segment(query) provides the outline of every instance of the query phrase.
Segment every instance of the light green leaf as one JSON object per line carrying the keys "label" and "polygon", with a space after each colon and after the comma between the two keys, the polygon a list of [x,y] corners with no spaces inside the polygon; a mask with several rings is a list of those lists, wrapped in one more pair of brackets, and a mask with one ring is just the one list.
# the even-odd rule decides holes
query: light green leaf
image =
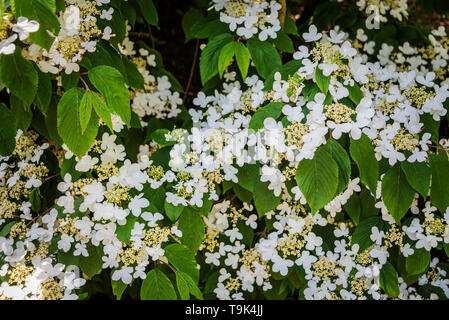
{"label": "light green leaf", "polygon": [[165,254],[164,254],[168,260],[170,264],[171,264],[179,271],[186,272],[184,273],[188,274],[197,284],[199,279],[199,270],[197,267],[197,262],[194,255],[191,250],[184,245],[175,243],[177,244],[170,244],[164,248]]}
{"label": "light green leaf", "polygon": [[400,219],[405,215],[413,201],[415,194],[415,192],[408,183],[406,178],[398,162],[397,164],[386,172],[382,180],[382,199],[386,206],[389,212],[393,217],[398,224]]}
{"label": "light green leaf", "polygon": [[172,283],[168,277],[160,270],[156,270],[152,269],[154,270],[149,271],[146,278],[142,283],[140,294],[141,300],[176,300],[177,296]]}
{"label": "light green leaf", "polygon": [[257,39],[253,38],[247,42],[247,46],[257,71],[262,78],[267,78],[273,70],[275,70],[280,67],[282,63],[279,54],[272,44],[266,41],[261,41]]}
{"label": "light green leaf", "polygon": [[244,82],[248,73],[248,69],[250,64],[250,55],[248,50],[244,44],[240,42],[235,42],[235,49],[234,47],[237,64],[241,73]]}
{"label": "light green leaf", "polygon": [[324,76],[324,75],[321,69],[317,67],[316,70],[315,75],[315,79],[316,83],[322,92],[326,95],[329,90],[330,80],[330,76]]}
{"label": "light green leaf", "polygon": [[80,103],[86,90],[81,88],[72,88],[63,95],[58,104],[57,111],[57,125],[59,134],[69,149],[79,157],[83,156],[89,149],[92,145],[97,135],[99,123],[98,122],[98,117],[94,114],[92,114],[89,122],[83,134],[82,131],[79,118]]}
{"label": "light green leaf", "polygon": [[[112,132],[113,130],[111,116],[111,112],[99,94],[95,92],[91,91],[86,91],[81,101],[81,105],[80,110],[90,110],[94,109],[96,114],[100,117],[100,119],[104,121],[111,131]],[[85,114],[83,117],[88,117]],[[80,122],[82,116],[80,115]]]}
{"label": "light green leaf", "polygon": [[101,65],[89,70],[88,76],[90,80],[97,90],[101,93],[105,100],[107,105],[112,112],[120,116],[123,122],[130,126],[131,117],[130,98],[130,92],[125,86],[125,82],[123,76],[117,69],[105,65]]}
{"label": "light green leaf", "polygon": [[379,165],[374,155],[374,148],[372,144],[370,139],[364,134],[362,134],[361,138],[357,140],[351,139],[350,148],[350,154],[354,161],[356,162],[359,169],[360,178],[361,182],[367,186],[371,192],[371,193],[375,194],[377,189],[377,184],[379,176]]}
{"label": "light green leaf", "polygon": [[206,46],[202,51],[200,59],[200,70],[201,80],[203,85],[214,76],[219,73],[218,67],[218,63],[220,54],[224,46],[233,40],[232,34],[224,33],[226,34],[221,34],[211,39]]}
{"label": "light green leaf", "polygon": [[320,147],[316,151],[313,159],[303,159],[298,165],[296,172],[296,179],[299,188],[305,197],[310,207],[313,214],[330,202],[334,196],[338,186],[338,165],[324,147]]}
{"label": "light green leaf", "polygon": [[224,72],[230,63],[234,55],[234,51],[235,43],[233,42],[228,42],[223,48],[220,53],[218,63],[218,67],[220,78],[222,78]]}

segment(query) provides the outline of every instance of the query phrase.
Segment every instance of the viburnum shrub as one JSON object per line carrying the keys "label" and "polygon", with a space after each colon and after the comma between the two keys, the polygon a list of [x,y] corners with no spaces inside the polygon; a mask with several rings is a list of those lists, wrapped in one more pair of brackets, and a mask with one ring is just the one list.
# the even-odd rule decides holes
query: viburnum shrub
{"label": "viburnum shrub", "polygon": [[[448,20],[420,20],[425,11],[449,12],[447,1],[368,0],[348,1],[201,0],[177,2],[142,0],[1,0],[0,43],[0,234],[0,299],[87,299],[101,295],[123,299],[449,299],[449,134],[447,116],[449,104],[449,38],[447,32]],[[164,66],[167,57],[154,49],[169,45],[153,35],[166,32],[157,14],[160,6],[171,9],[173,19],[182,19],[181,40],[198,44],[186,88]],[[178,50],[170,56],[176,62],[185,52]],[[194,80],[200,88],[189,98]]]}

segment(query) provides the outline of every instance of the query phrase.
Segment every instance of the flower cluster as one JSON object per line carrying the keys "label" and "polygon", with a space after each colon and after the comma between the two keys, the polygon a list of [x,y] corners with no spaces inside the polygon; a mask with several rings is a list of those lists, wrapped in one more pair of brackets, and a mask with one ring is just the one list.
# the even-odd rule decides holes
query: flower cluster
{"label": "flower cluster", "polygon": [[79,64],[82,60],[83,55],[87,52],[95,52],[97,44],[101,39],[108,40],[113,36],[111,27],[107,26],[102,30],[99,26],[98,20],[110,21],[114,12],[114,8],[106,6],[110,0],[90,1],[86,1],[66,0],[67,6],[64,11],[60,13],[60,30],[54,37],[54,41],[49,50],[43,48],[36,44],[32,44],[23,52],[26,58],[35,62],[43,73],[48,73],[57,74],[63,69],[67,75],[73,72],[78,72],[80,68]]}
{"label": "flower cluster", "polygon": [[257,35],[258,35],[259,40],[264,41],[270,38],[276,39],[277,33],[281,28],[281,24],[279,20],[279,12],[282,6],[276,1],[242,0],[213,0],[214,4],[214,9],[220,13],[220,21],[221,21],[229,25],[229,29],[234,32],[239,36],[249,39]]}
{"label": "flower cluster", "polygon": [[356,3],[360,11],[361,11],[368,15],[365,24],[368,29],[379,29],[380,23],[388,22],[387,14],[401,22],[403,19],[408,17],[408,7],[407,0],[358,0]]}
{"label": "flower cluster", "polygon": [[20,41],[24,41],[28,38],[30,34],[39,31],[39,23],[34,20],[29,20],[25,17],[19,17],[15,24],[9,19],[11,19],[9,15],[5,15],[0,23],[0,54],[9,55],[14,53],[16,49],[15,41],[16,41],[18,37]]}

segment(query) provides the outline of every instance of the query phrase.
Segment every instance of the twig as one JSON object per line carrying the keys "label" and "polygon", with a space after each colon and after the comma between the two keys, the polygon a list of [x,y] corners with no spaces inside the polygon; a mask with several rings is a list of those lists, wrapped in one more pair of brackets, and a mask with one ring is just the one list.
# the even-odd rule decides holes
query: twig
{"label": "twig", "polygon": [[196,42],[196,43],[194,56],[190,73],[183,100],[183,104],[184,103],[190,89],[191,83],[193,78],[193,74],[195,70],[197,58],[198,58],[199,40],[198,38]]}

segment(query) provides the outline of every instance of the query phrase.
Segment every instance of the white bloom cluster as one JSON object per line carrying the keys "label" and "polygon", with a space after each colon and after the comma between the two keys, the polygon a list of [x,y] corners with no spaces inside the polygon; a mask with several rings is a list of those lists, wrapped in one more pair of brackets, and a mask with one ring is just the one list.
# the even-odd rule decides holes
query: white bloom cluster
{"label": "white bloom cluster", "polygon": [[16,47],[14,42],[19,38],[20,41],[24,41],[28,38],[30,34],[38,31],[40,26],[38,22],[34,20],[29,20],[25,17],[18,17],[17,21],[14,25],[11,22],[8,15],[5,15],[1,23],[0,32],[0,54],[9,55],[15,52]]}
{"label": "white bloom cluster", "polygon": [[36,44],[32,44],[24,51],[24,55],[29,59],[36,62],[42,72],[47,73],[57,74],[63,69],[67,75],[73,72],[78,72],[80,68],[79,64],[82,60],[83,55],[87,52],[95,52],[98,41],[102,39],[108,40],[115,35],[112,32],[112,28],[108,26],[101,31],[97,25],[97,20],[100,19],[110,21],[115,10],[111,7],[106,8],[109,1],[84,1],[66,0],[66,9],[59,15],[60,25],[60,29],[53,43],[48,51]]}
{"label": "white bloom cluster", "polygon": [[400,21],[408,17],[408,7],[407,0],[358,0],[356,4],[359,8],[359,10],[367,14],[368,16],[365,22],[367,29],[379,29],[380,23],[389,21],[388,20],[387,14]]}
{"label": "white bloom cluster", "polygon": [[[173,90],[172,85],[167,75],[155,77],[151,72],[151,68],[162,67],[157,65],[155,54],[150,53],[147,49],[141,48],[138,50],[139,56],[134,48],[134,43],[129,38],[127,33],[123,42],[120,46],[121,53],[131,57],[133,62],[135,63],[144,80],[144,90],[134,90],[132,97],[132,110],[141,118],[148,116],[154,117],[158,119],[173,118],[177,116],[182,111],[179,107],[182,103],[179,92]],[[127,24],[127,30],[129,31],[131,27]]]}
{"label": "white bloom cluster", "polygon": [[277,39],[277,32],[282,28],[279,19],[279,12],[282,7],[277,1],[243,0],[213,0],[215,10],[220,12],[220,21],[228,24],[231,31],[235,31],[237,35],[249,39],[257,35],[258,35],[259,40],[264,41],[270,38]]}

